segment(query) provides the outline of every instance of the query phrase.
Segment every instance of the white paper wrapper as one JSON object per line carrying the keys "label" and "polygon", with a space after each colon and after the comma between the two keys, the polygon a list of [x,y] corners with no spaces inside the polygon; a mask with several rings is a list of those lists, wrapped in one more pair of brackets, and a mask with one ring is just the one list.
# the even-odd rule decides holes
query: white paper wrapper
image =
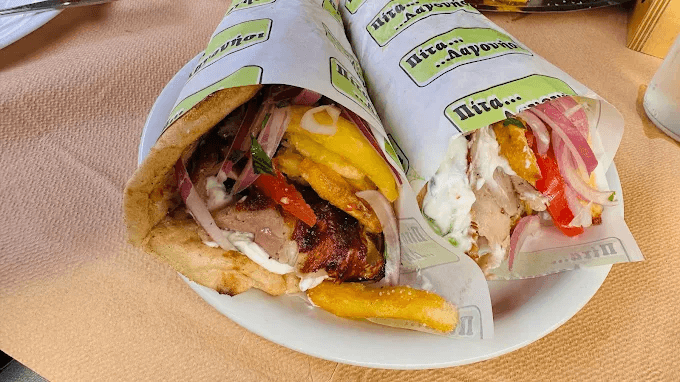
{"label": "white paper wrapper", "polygon": [[[442,162],[451,138],[487,126],[539,103],[565,95],[578,95],[599,100],[595,93],[540,57],[463,1],[425,0],[395,0],[389,1],[343,0],[340,7],[351,42],[365,73],[370,95],[396,149],[413,189],[418,190],[434,175]],[[623,218],[623,207],[607,207],[603,214],[603,224],[586,229],[585,233],[574,238],[566,237],[554,227],[543,227],[537,237],[527,241],[520,254],[515,257],[512,273],[508,268],[507,259],[494,273],[497,278],[510,279],[533,277],[580,267],[644,260]],[[624,124],[621,116],[607,101],[594,102],[590,117],[596,126],[591,133],[593,149],[599,164],[595,171],[599,189],[609,189],[604,174],[609,167],[622,137]],[[447,262],[445,255],[415,262],[423,268]],[[409,241],[403,240],[404,252],[418,252]],[[444,242],[443,247],[464,257],[460,250]],[[401,232],[408,232],[410,221],[402,219]],[[435,234],[427,227],[423,227],[427,237]],[[420,273],[427,275],[435,272],[429,268]]]}
{"label": "white paper wrapper", "polygon": [[234,2],[212,37],[203,57],[182,90],[165,126],[149,126],[150,129],[162,130],[211,93],[224,88],[255,84],[286,84],[308,89],[324,95],[354,112],[368,122],[377,143],[390,163],[396,170],[401,181],[400,197],[395,203],[395,210],[401,223],[402,273],[400,283],[436,292],[457,306],[461,317],[459,327],[449,336],[476,339],[493,338],[493,324],[488,285],[479,267],[466,255],[452,252],[450,246],[431,231],[419,210],[417,203],[366,89],[363,74],[345,34],[341,18],[334,3],[329,0],[249,0]]}

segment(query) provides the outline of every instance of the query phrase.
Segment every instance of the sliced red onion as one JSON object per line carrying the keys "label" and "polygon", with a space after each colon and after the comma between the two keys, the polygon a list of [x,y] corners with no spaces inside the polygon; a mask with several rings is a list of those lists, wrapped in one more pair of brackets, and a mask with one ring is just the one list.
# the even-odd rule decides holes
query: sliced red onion
{"label": "sliced red onion", "polygon": [[563,155],[562,152],[563,150],[568,152],[569,156],[576,166],[581,172],[586,173],[586,168],[582,158],[578,155],[574,156],[568,148],[565,142],[555,130],[552,133],[553,148],[555,155],[556,159]]}
{"label": "sliced red onion", "polygon": [[302,89],[294,86],[284,85],[274,85],[268,87],[265,92],[266,98],[269,101],[273,104],[281,102],[286,102],[291,100],[301,93]]}
{"label": "sliced red onion", "polygon": [[520,251],[527,238],[539,231],[541,225],[539,216],[535,215],[529,215],[520,219],[515,227],[510,239],[510,245],[508,255],[509,270],[512,270],[515,255]]}
{"label": "sliced red onion", "polygon": [[[247,107],[245,115],[229,148],[217,174],[217,182],[222,183],[228,178],[233,169],[235,162],[231,160],[233,151],[238,150],[242,151],[258,114],[258,108],[252,102]],[[237,162],[239,158],[235,158]]]}
{"label": "sliced red onion", "polygon": [[296,105],[300,105],[311,106],[318,102],[322,97],[322,95],[311,90],[303,89],[297,96],[293,98],[292,103]]}
{"label": "sliced red onion", "polygon": [[556,157],[561,174],[564,179],[567,186],[571,187],[581,199],[599,204],[603,206],[612,206],[619,203],[613,200],[614,191],[600,191],[591,187],[583,178],[573,160],[573,157],[569,151],[563,148],[562,142],[558,142],[558,146],[556,149]]}
{"label": "sliced red onion", "polygon": [[565,96],[551,101],[551,104],[563,112],[564,116],[569,119],[585,138],[587,138],[589,134],[589,123],[588,118],[582,105],[575,99],[569,96]]}
{"label": "sliced red onion", "polygon": [[[304,113],[301,119],[300,126],[304,129],[312,133],[327,135],[333,135],[337,130],[337,124],[341,111],[336,107],[332,105],[325,105],[313,108]],[[318,113],[324,111],[326,111],[331,117],[333,122],[332,125],[321,124],[316,121],[314,114]]]}
{"label": "sliced red onion", "polygon": [[[290,120],[290,115],[289,108],[275,108],[274,109],[265,126],[260,133],[257,140],[260,144],[267,155],[271,158],[275,152],[282,139]],[[232,195],[242,191],[248,187],[256,180],[259,175],[254,173],[252,158],[249,158],[248,162],[238,178],[231,192]]]}
{"label": "sliced red onion", "polygon": [[389,285],[398,285],[399,281],[401,258],[398,224],[390,202],[378,191],[372,190],[361,191],[356,193],[357,196],[365,200],[375,212],[381,224],[385,240],[387,256],[385,270],[385,278],[378,284]]}
{"label": "sliced red onion", "polygon": [[569,148],[580,167],[581,163],[589,175],[597,166],[598,162],[587,140],[571,122],[554,107],[549,104],[542,104],[534,107],[531,111],[537,116],[551,127],[552,131],[558,135],[565,143],[567,148]]}
{"label": "sliced red onion", "polygon": [[523,119],[528,124],[537,140],[537,145],[538,151],[540,155],[546,155],[549,148],[550,140],[550,134],[547,129],[544,123],[534,114],[527,110],[520,112],[517,116]]}
{"label": "sliced red onion", "polygon": [[224,233],[216,224],[213,218],[205,204],[196,191],[186,169],[181,157],[175,164],[175,175],[180,194],[191,214],[196,221],[221,248],[227,251],[232,250],[236,250],[236,247],[229,241]]}
{"label": "sliced red onion", "polygon": [[575,227],[581,227],[586,228],[592,226],[592,214],[590,204],[584,205],[577,196],[576,192],[568,185],[564,190],[565,195],[569,208],[572,212],[574,214],[574,218],[570,224],[570,226]]}

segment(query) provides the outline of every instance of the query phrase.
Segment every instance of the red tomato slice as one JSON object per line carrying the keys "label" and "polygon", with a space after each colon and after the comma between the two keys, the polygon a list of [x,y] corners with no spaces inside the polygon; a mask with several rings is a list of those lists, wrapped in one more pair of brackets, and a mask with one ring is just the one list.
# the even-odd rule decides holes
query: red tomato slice
{"label": "red tomato slice", "polygon": [[583,227],[577,227],[569,226],[574,218],[574,214],[570,209],[564,192],[565,188],[565,184],[557,163],[552,147],[551,146],[545,156],[538,154],[535,140],[532,133],[527,129],[526,134],[537,159],[537,163],[541,172],[542,178],[536,181],[536,189],[551,200],[547,209],[552,218],[555,225],[566,235],[572,237],[580,234],[584,232]]}
{"label": "red tomato slice", "polygon": [[272,199],[286,211],[298,218],[311,227],[315,225],[317,218],[312,209],[305,201],[302,196],[293,185],[291,185],[281,173],[277,171],[277,176],[266,174],[260,174],[254,183],[265,195]]}

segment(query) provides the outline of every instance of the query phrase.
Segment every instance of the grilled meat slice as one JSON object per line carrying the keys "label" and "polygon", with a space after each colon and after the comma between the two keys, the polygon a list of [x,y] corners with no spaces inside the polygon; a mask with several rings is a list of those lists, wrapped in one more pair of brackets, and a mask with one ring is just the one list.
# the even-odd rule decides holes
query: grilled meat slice
{"label": "grilled meat slice", "polygon": [[251,187],[247,195],[236,203],[212,213],[216,223],[220,228],[252,233],[254,234],[254,242],[261,246],[271,257],[281,262],[293,261],[297,252],[295,242],[290,239],[295,223],[288,224],[273,201],[255,188]]}
{"label": "grilled meat slice", "polygon": [[309,188],[300,189],[305,199],[314,211],[317,217],[317,224],[311,228],[301,221],[297,222],[292,238],[297,242],[299,251],[300,271],[304,273],[311,273],[324,269],[332,279],[339,281],[352,281],[375,280],[381,279],[384,275],[385,260],[382,254],[382,234],[373,234],[369,232],[354,218],[318,196]]}

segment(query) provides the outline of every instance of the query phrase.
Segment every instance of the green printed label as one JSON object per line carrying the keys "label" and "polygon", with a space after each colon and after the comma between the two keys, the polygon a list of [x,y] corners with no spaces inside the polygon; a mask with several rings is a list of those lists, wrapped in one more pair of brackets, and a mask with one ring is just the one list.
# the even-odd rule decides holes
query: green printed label
{"label": "green printed label", "polygon": [[218,60],[230,54],[268,40],[270,35],[272,24],[272,20],[268,19],[260,19],[245,22],[235,25],[224,30],[215,35],[210,41],[203,55],[195,69],[190,73],[190,78],[203,69]]}
{"label": "green printed label", "polygon": [[172,111],[164,129],[171,125],[175,121],[181,117],[185,113],[209,95],[220,90],[228,88],[259,84],[262,78],[262,69],[258,66],[244,66],[225,78],[187,97],[180,102]]}
{"label": "green printed label", "polygon": [[566,95],[575,95],[574,90],[564,82],[556,78],[540,75],[531,75],[526,77],[489,88],[485,90],[468,95],[453,102],[446,107],[444,113],[447,118],[461,132],[469,132],[502,120],[521,111],[555,98]]}
{"label": "green printed label", "polygon": [[342,53],[351,63],[356,72],[360,77],[361,82],[366,85],[363,72],[354,54],[346,50],[342,45],[338,39],[334,36],[326,25],[322,23],[327,37],[340,53]]}
{"label": "green printed label", "polygon": [[393,147],[388,139],[384,139],[384,146],[385,150],[389,156],[393,159],[395,163],[401,163]]}
{"label": "green printed label", "polygon": [[364,4],[366,0],[346,0],[345,3],[345,7],[350,13],[355,14],[359,7],[360,7]]}
{"label": "green printed label", "polygon": [[349,72],[344,66],[340,64],[336,58],[330,57],[331,82],[335,89],[357,103],[363,108],[377,119],[377,113],[370,99],[367,91],[362,82]]}
{"label": "green printed label", "polygon": [[334,1],[335,0],[323,0],[322,7],[327,11],[341,24],[342,24],[342,19]]}
{"label": "green printed label", "polygon": [[417,46],[405,55],[400,61],[400,67],[420,87],[425,86],[443,74],[461,65],[493,58],[509,54],[518,54],[533,55],[529,51],[521,47],[507,35],[493,29],[479,28],[456,28],[450,31],[432,38]]}
{"label": "green printed label", "polygon": [[429,16],[440,14],[448,14],[463,11],[478,14],[477,10],[462,0],[453,1],[435,0],[392,0],[387,3],[375,16],[365,28],[379,46],[384,46],[401,32],[417,22]]}
{"label": "green printed label", "polygon": [[407,272],[443,264],[459,262],[460,258],[430,238],[427,233],[418,222],[413,218],[407,218],[399,220],[399,233],[402,252],[402,270]]}
{"label": "green printed label", "polygon": [[254,7],[267,4],[273,3],[277,0],[234,0],[232,3],[225,16],[235,11]]}

